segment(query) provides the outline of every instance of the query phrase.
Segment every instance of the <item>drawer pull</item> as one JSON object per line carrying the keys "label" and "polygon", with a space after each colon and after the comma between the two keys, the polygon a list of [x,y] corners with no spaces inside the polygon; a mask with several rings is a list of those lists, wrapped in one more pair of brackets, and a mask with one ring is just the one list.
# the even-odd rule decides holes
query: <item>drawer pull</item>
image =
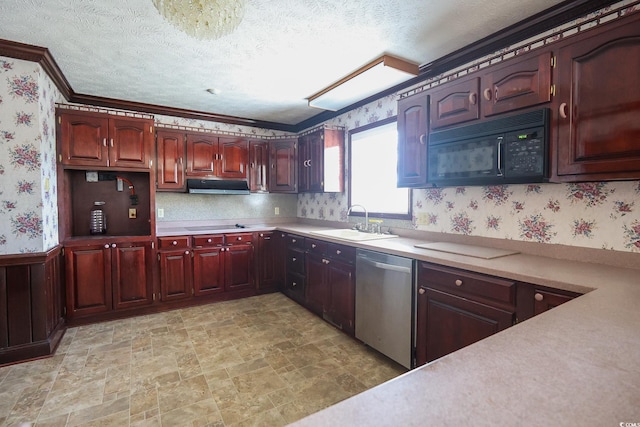
{"label": "drawer pull", "polygon": [[104,247],[104,248],[108,249],[110,247],[109,244],[105,244]]}
{"label": "drawer pull", "polygon": [[297,240],[295,239],[290,240],[293,242],[291,243],[296,243]]}
{"label": "drawer pull", "polygon": [[212,241],[212,239],[210,238],[206,240],[208,241],[206,242],[211,243]]}
{"label": "drawer pull", "polygon": [[418,292],[420,295],[426,294],[424,293],[426,292],[424,288],[420,288]]}
{"label": "drawer pull", "polygon": [[455,280],[455,285],[457,286],[461,286],[463,284],[462,280],[458,279]]}
{"label": "drawer pull", "polygon": [[241,241],[242,239],[242,237],[237,237],[237,241]]}
{"label": "drawer pull", "polygon": [[292,287],[296,287],[297,285],[297,283],[296,282],[292,282]]}
{"label": "drawer pull", "polygon": [[336,250],[336,254],[339,255],[341,254],[341,251],[340,250]]}
{"label": "drawer pull", "polygon": [[297,260],[297,258],[293,257],[292,260],[292,262],[296,262]]}
{"label": "drawer pull", "polygon": [[187,251],[185,251],[185,254],[188,255],[190,253],[187,249]]}
{"label": "drawer pull", "polygon": [[117,245],[114,243],[112,243],[111,246],[113,248],[115,248]]}
{"label": "drawer pull", "polygon": [[538,301],[543,301],[544,297],[542,294],[538,293],[537,292],[534,296],[535,300]]}
{"label": "drawer pull", "polygon": [[177,241],[174,240],[172,243],[172,245],[175,245],[173,246],[177,245]]}
{"label": "drawer pull", "polygon": [[316,244],[312,244],[311,246],[312,248],[316,248]]}

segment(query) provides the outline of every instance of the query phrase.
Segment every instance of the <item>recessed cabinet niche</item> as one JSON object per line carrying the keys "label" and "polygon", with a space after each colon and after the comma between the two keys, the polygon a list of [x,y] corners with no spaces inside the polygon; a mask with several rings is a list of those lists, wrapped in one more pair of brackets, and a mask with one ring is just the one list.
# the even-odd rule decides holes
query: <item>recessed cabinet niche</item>
{"label": "recessed cabinet niche", "polygon": [[[89,182],[87,178],[87,171],[81,170],[64,170],[65,187],[67,191],[69,214],[63,219],[67,221],[70,237],[91,236],[89,225],[90,221],[90,214],[95,202],[105,202],[102,209],[106,217],[106,236],[151,236],[150,184],[148,173],[113,171],[89,171]],[[136,209],[135,219],[129,217],[129,209]],[[98,182],[92,182],[91,173],[97,174]],[[118,191],[118,178],[122,179],[122,191]],[[129,187],[129,181],[133,186],[133,191]]]}

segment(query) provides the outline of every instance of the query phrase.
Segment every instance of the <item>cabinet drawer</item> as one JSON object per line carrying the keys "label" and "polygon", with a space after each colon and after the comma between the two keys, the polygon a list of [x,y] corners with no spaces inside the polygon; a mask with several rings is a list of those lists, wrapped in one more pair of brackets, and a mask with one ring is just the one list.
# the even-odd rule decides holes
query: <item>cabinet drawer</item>
{"label": "cabinet drawer", "polygon": [[303,250],[305,249],[305,239],[304,237],[296,236],[298,235],[287,234],[286,239],[287,245],[290,247],[300,248],[298,249]]}
{"label": "cabinet drawer", "polygon": [[193,243],[194,247],[207,247],[222,246],[224,242],[224,236],[220,234],[221,235],[211,235],[193,236]]}
{"label": "cabinet drawer", "polygon": [[158,245],[159,249],[169,249],[182,248],[186,248],[190,247],[190,237],[186,236],[179,236],[177,237],[162,237],[158,238]]}
{"label": "cabinet drawer", "polygon": [[224,237],[225,244],[228,245],[251,244],[253,239],[253,233],[231,233],[229,234],[225,234]]}
{"label": "cabinet drawer", "polygon": [[305,240],[305,248],[307,252],[311,254],[315,254],[320,256],[326,253],[328,243],[320,240],[313,239],[307,238]]}
{"label": "cabinet drawer", "polygon": [[453,294],[462,296],[480,301],[490,302],[513,307],[515,304],[515,293],[516,287],[515,282],[508,280],[452,268],[440,266],[422,262],[419,269],[418,278],[419,286],[437,289]]}
{"label": "cabinet drawer", "polygon": [[287,267],[287,271],[296,273],[304,275],[305,271],[305,253],[297,250],[289,249],[287,252],[287,258],[286,263]]}
{"label": "cabinet drawer", "polygon": [[338,244],[330,243],[325,254],[333,259],[339,260],[346,263],[353,264],[355,261],[356,252],[356,248],[348,246]]}

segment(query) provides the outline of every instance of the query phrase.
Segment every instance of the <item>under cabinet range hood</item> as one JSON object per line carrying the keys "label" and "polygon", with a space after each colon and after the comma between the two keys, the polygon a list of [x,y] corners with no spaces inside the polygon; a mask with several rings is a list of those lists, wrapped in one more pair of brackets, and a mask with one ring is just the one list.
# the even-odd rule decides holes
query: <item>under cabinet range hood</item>
{"label": "under cabinet range hood", "polygon": [[245,195],[250,194],[247,181],[241,180],[229,180],[207,179],[187,179],[187,188],[189,193],[194,194],[218,194],[241,195]]}

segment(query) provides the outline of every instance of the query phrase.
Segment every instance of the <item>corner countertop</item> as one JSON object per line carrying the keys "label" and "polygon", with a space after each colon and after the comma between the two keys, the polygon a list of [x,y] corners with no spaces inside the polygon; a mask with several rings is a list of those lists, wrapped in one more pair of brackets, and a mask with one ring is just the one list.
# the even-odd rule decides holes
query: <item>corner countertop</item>
{"label": "corner countertop", "polygon": [[[523,253],[488,260],[413,247],[426,240],[402,237],[362,242],[350,242],[312,234],[323,227],[292,222],[266,226],[252,226],[246,231],[278,230],[416,259],[585,294],[552,310],[535,317],[296,422],[295,426],[333,426],[516,425],[565,425],[608,426],[640,422],[640,270],[593,263],[564,260]],[[191,232],[177,233],[163,235],[196,234]]]}
{"label": "corner countertop", "polygon": [[[621,423],[640,423],[640,271],[597,264],[562,260],[525,254],[519,254],[488,260],[416,248],[415,244],[424,241],[404,237],[356,243],[322,237],[322,239],[517,280],[568,290],[588,293],[563,305],[512,327],[294,423],[295,426],[331,426],[518,425],[552,425],[617,426]],[[278,230],[318,238],[309,232],[322,227],[294,224],[278,226]]]}

